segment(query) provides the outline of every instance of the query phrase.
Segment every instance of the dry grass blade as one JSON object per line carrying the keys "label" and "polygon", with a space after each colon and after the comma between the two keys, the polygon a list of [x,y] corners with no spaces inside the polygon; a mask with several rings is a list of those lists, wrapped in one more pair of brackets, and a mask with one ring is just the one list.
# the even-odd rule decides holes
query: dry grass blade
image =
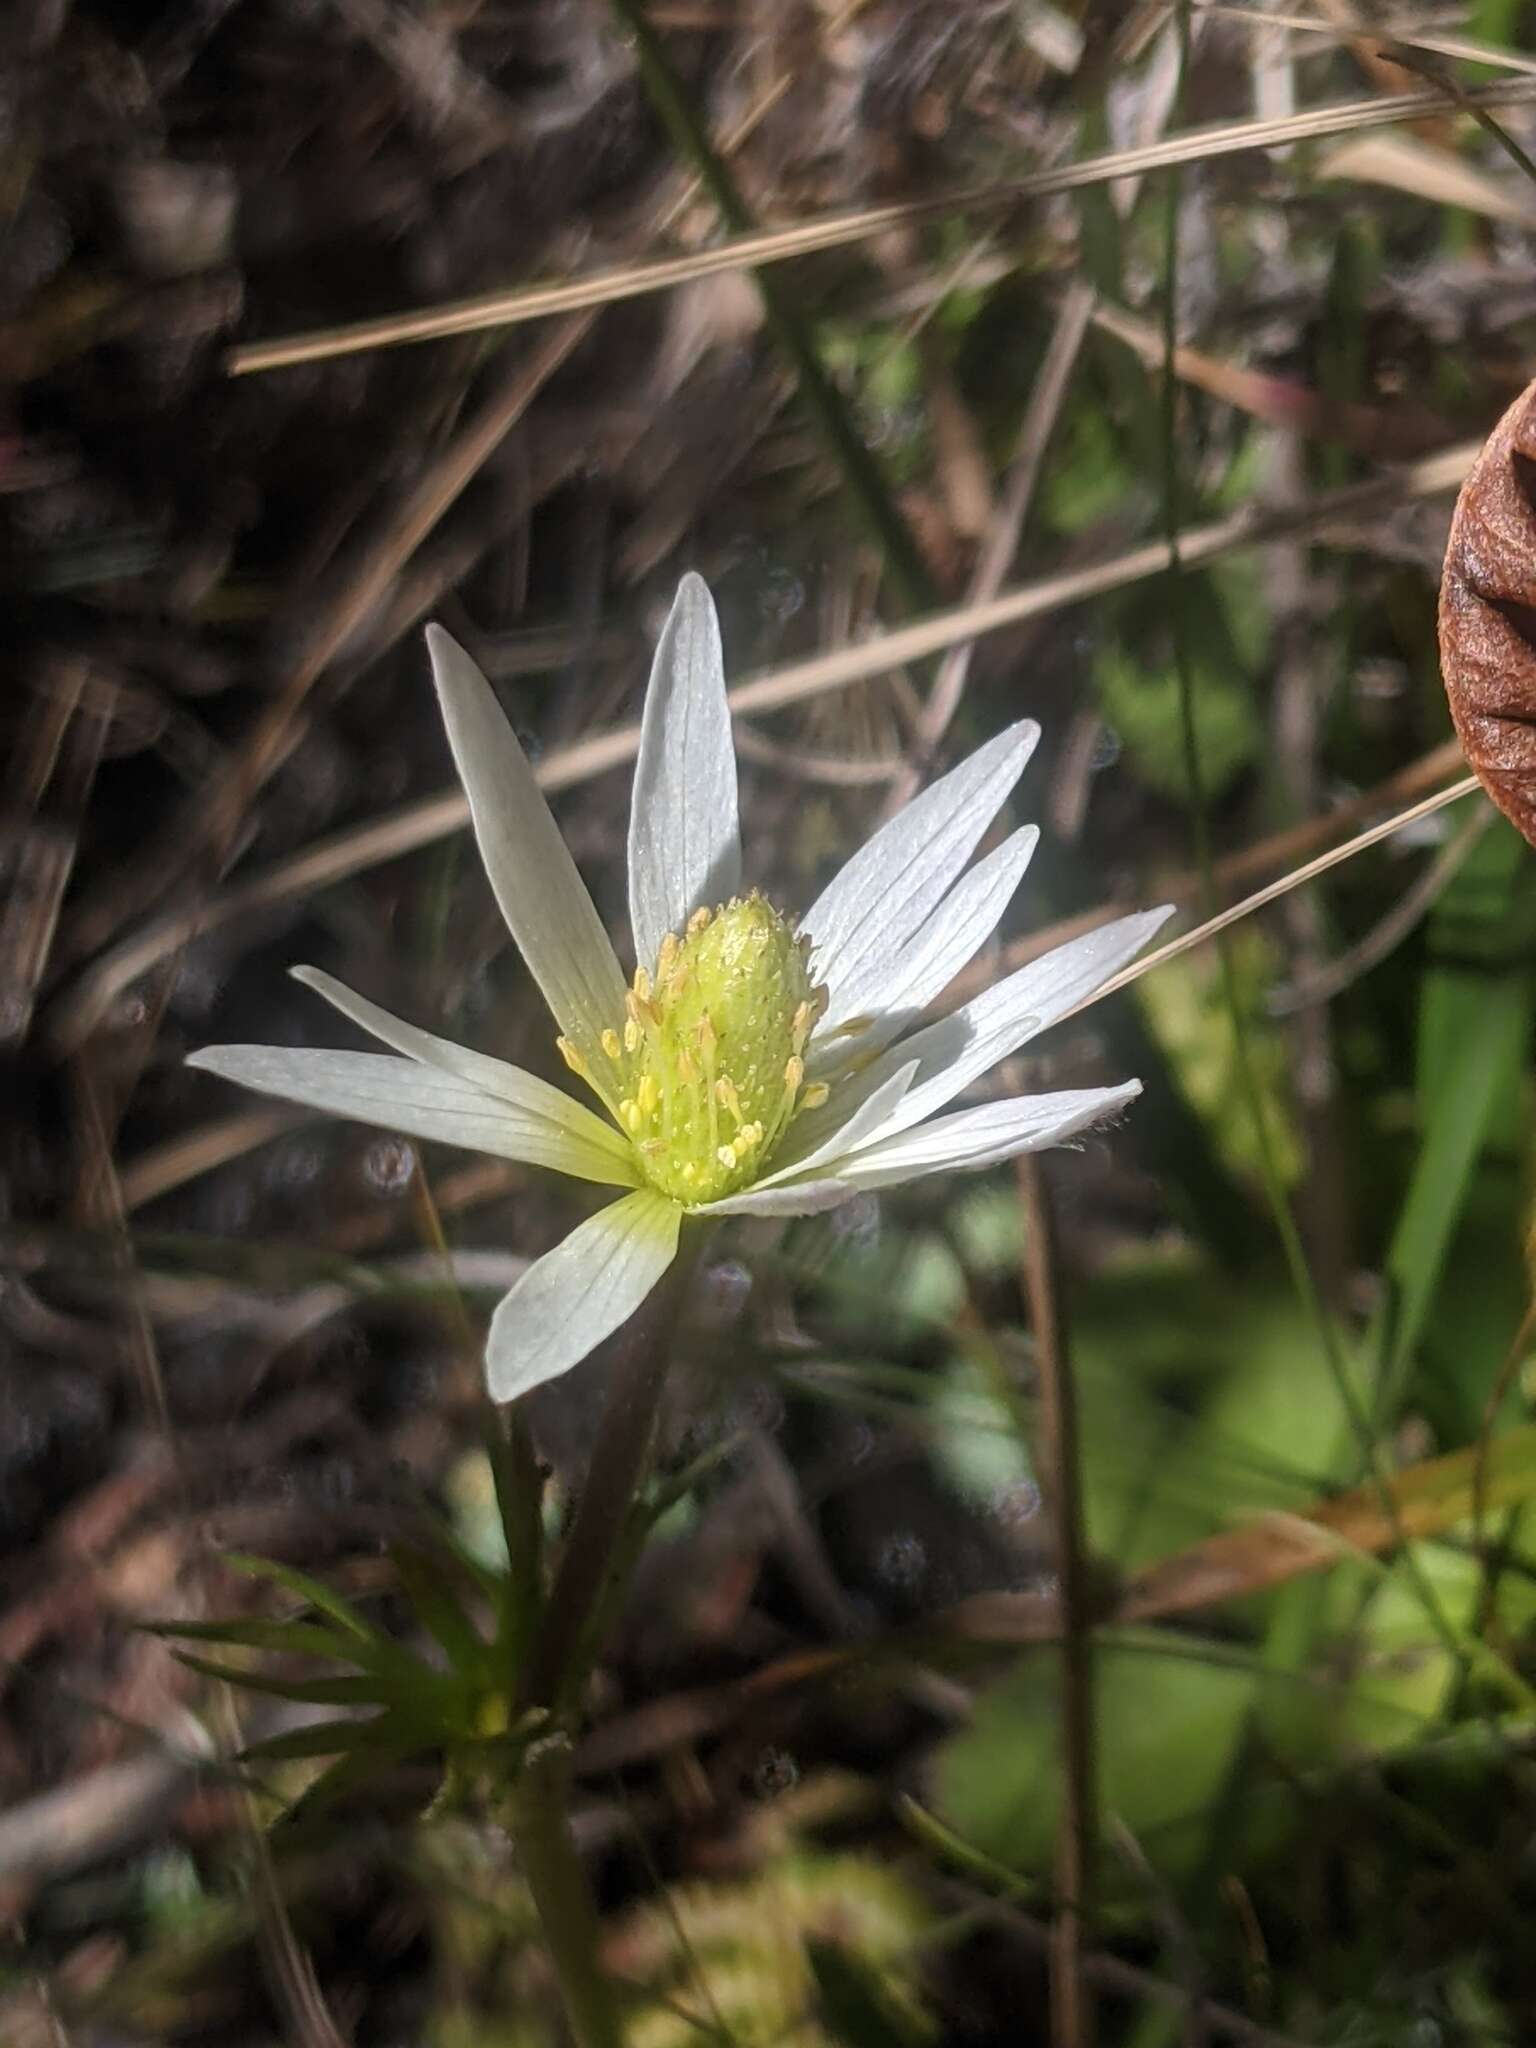
{"label": "dry grass blade", "polygon": [[1451,803],[1476,792],[1480,786],[1477,776],[1469,776],[1306,863],[1146,956],[1102,985],[1081,1009],[1107,997],[1190,950],[1337,865]]}
{"label": "dry grass blade", "polygon": [[1536,198],[1528,184],[1494,178],[1476,166],[1411,136],[1367,136],[1351,140],[1328,151],[1317,167],[1320,176],[1372,183],[1410,194],[1435,205],[1461,207],[1487,218],[1529,228],[1536,223]]}
{"label": "dry grass blade", "polygon": [[[96,959],[56,1000],[48,1022],[54,1044],[66,1050],[83,1042],[126,989],[197,934],[216,929],[256,909],[297,898],[435,842],[468,824],[468,808],[456,786],[363,827],[335,835],[196,906],[153,919]],[[729,695],[737,716],[774,711],[885,672],[967,640],[1141,581],[1167,569],[1169,544],[1155,541],[1111,561],[1031,583],[983,604],[943,611],[904,628],[740,684]],[[1481,445],[1467,442],[1403,468],[1390,477],[1316,496],[1272,512],[1247,511],[1186,533],[1180,540],[1180,559],[1190,566],[1282,533],[1307,533],[1323,541],[1331,519],[1456,488]],[[553,752],[540,764],[539,783],[551,793],[594,778],[635,758],[639,727],[627,726]]]}
{"label": "dry grass blade", "polygon": [[345,575],[319,613],[295,665],[245,741],[227,773],[213,788],[203,790],[158,843],[80,919],[81,944],[91,946],[162,891],[168,876],[185,872],[187,860],[204,849],[222,866],[257,793],[288,754],[297,736],[299,716],[309,693],[349,639],[387,597],[401,571],[587,332],[590,320],[578,316],[551,332],[540,347],[504,368],[487,397],[438,456],[430,462],[354,572]]}
{"label": "dry grass blade", "polygon": [[246,345],[232,350],[226,364],[231,375],[253,374],[380,347],[403,345],[532,321],[640,297],[727,270],[759,267],[853,245],[918,221],[948,214],[987,211],[1174,166],[1406,122],[1462,105],[1472,109],[1536,104],[1535,79],[1506,81],[1474,89],[1458,100],[1436,90],[1353,101],[1268,120],[1230,123],[1030,174],[1017,180],[843,213],[787,228],[736,237],[714,249],[606,270],[561,284],[490,292],[431,308]]}
{"label": "dry grass blade", "polygon": [[1268,29],[1283,28],[1321,37],[1333,43],[1350,36],[1371,40],[1387,54],[1396,49],[1421,51],[1455,60],[1497,68],[1521,75],[1536,76],[1536,59],[1502,46],[1487,44],[1471,38],[1384,27],[1346,14],[1331,12],[1328,20],[1271,10],[1221,4],[1221,0],[1195,0],[1194,13]]}
{"label": "dry grass blade", "polygon": [[[1077,281],[1066,293],[1023,420],[1003,495],[971,581],[967,602],[972,606],[995,599],[1014,560],[1047,447],[1069,387],[1096,298],[1091,287]],[[963,698],[975,641],[965,640],[950,646],[921,714],[908,762],[888,795],[883,811],[889,816],[908,801],[935,754]]]}

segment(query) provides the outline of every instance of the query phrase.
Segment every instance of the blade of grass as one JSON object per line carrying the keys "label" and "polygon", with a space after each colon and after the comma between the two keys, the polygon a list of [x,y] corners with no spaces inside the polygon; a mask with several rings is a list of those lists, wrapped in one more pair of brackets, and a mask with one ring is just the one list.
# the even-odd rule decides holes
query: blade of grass
{"label": "blade of grass", "polygon": [[[251,344],[232,350],[225,364],[231,375],[253,374],[378,347],[395,346],[524,322],[637,297],[733,269],[756,268],[811,253],[850,246],[913,222],[953,213],[987,211],[1181,164],[1407,122],[1447,110],[1447,94],[1440,89],[1386,96],[1321,107],[1279,119],[1231,123],[1168,137],[1157,143],[1111,152],[1006,182],[832,215],[788,229],[768,230],[690,255],[619,267],[559,285],[498,291],[415,312]],[[1520,79],[1474,88],[1461,97],[1465,112],[1536,102],[1536,80]]]}
{"label": "blade of grass", "polygon": [[[774,278],[765,271],[753,270],[769,332],[794,368],[800,397],[833,457],[909,611],[929,607],[935,598],[922,557],[879,464],[857,430],[841,391],[827,374],[804,319]],[[716,151],[639,0],[609,0],[614,13],[634,42],[644,88],[679,157],[690,162],[731,234],[750,237],[757,226],[723,158]]]}

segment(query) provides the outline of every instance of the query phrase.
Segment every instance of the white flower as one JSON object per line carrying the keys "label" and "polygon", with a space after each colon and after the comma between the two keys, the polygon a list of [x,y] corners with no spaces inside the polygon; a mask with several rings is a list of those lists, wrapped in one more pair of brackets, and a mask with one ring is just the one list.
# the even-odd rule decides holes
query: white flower
{"label": "white flower", "polygon": [[190,1063],[262,1091],[407,1134],[533,1164],[629,1191],[532,1264],[495,1311],[486,1348],[490,1393],[503,1402],[572,1367],[633,1312],[672,1263],[685,1214],[802,1214],[933,1172],[983,1167],[1069,1138],[1129,1103],[1140,1084],[1008,1099],[937,1116],[975,1080],[1089,996],[1134,956],[1168,915],[1166,908],[1121,918],[1032,962],[934,1024],[912,1027],[993,931],[1036,845],[1036,828],[1018,830],[972,867],[970,857],[1019,777],[1039,736],[1030,720],[1009,727],[914,800],[849,861],[794,928],[759,894],[741,898],[736,774],[716,612],[705,584],[685,576],[656,651],[644,712],[628,839],[631,922],[638,965],[629,983],[515,737],[476,664],[438,627],[427,632],[436,686],[485,868],[510,929],[555,1019],[564,1060],[590,1087],[607,1116],[531,1074],[408,1025],[314,968],[296,974],[395,1055],[248,1046],[208,1047]]}

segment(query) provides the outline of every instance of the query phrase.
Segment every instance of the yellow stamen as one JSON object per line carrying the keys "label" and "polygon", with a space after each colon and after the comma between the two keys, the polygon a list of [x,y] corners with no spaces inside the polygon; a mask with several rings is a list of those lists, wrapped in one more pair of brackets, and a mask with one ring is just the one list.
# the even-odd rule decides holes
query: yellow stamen
{"label": "yellow stamen", "polygon": [[637,1096],[638,1108],[644,1118],[649,1119],[656,1109],[660,1094],[659,1084],[654,1074],[648,1072],[643,1075],[638,1083]]}
{"label": "yellow stamen", "polygon": [[616,1060],[620,1057],[622,1048],[619,1033],[610,1026],[601,1033],[601,1048],[610,1059]]}
{"label": "yellow stamen", "polygon": [[637,1050],[641,1039],[640,1026],[634,1017],[628,1017],[624,1025],[623,1042],[625,1050],[632,1054]]}
{"label": "yellow stamen", "polygon": [[805,1090],[801,1106],[808,1111],[821,1107],[827,1100],[830,1094],[830,1085],[824,1082],[819,1082],[813,1084]]}
{"label": "yellow stamen", "polygon": [[689,937],[696,936],[708,926],[711,920],[711,911],[706,907],[700,906],[690,917],[687,922],[686,931]]}
{"label": "yellow stamen", "polygon": [[636,966],[633,979],[633,991],[642,1004],[648,1001],[652,992],[652,984],[650,975],[644,965]]}
{"label": "yellow stamen", "polygon": [[568,1068],[574,1073],[583,1078],[587,1078],[589,1070],[586,1061],[569,1040],[562,1035],[556,1037],[556,1046]]}
{"label": "yellow stamen", "polygon": [[624,1099],[620,1105],[620,1118],[631,1136],[638,1136],[644,1121],[638,1103],[632,1099]]}

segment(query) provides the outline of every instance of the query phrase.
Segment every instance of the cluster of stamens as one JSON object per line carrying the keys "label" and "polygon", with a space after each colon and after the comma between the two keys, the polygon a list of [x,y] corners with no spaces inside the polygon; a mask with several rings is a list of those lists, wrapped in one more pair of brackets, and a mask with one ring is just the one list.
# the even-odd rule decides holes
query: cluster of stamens
{"label": "cluster of stamens", "polygon": [[695,910],[682,935],[665,935],[653,971],[639,966],[625,998],[625,1018],[600,1033],[601,1059],[590,1060],[563,1038],[557,1042],[566,1063],[592,1087],[633,1145],[646,1178],[674,1199],[691,1207],[736,1192],[761,1175],[796,1115],[827,1100],[826,1083],[806,1084],[804,1052],[812,1030],[826,1006],[826,989],[813,987],[807,967],[809,939],[795,935],[773,907],[757,893],[716,908]]}

